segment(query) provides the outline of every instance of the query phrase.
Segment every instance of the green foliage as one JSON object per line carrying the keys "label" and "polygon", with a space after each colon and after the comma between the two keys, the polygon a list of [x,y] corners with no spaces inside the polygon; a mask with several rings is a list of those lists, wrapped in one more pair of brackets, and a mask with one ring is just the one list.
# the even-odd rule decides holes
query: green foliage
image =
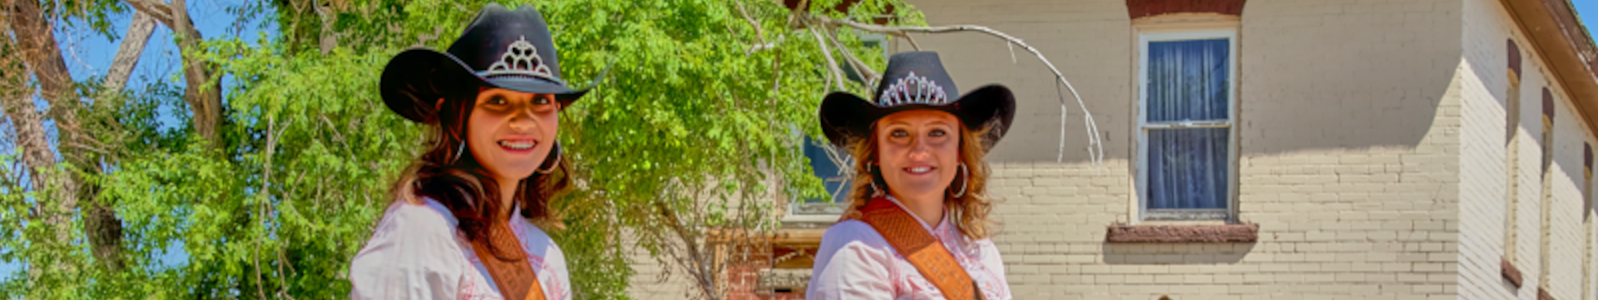
{"label": "green foliage", "polygon": [[[423,128],[388,112],[377,93],[378,75],[392,54],[418,44],[443,50],[484,2],[382,0],[359,3],[334,1],[330,21],[340,46],[323,54],[316,42],[325,34],[319,12],[291,1],[255,2],[228,9],[247,21],[267,17],[282,31],[253,45],[228,36],[205,41],[203,55],[229,75],[222,147],[209,147],[193,132],[180,88],[161,81],[105,101],[121,101],[79,113],[96,138],[111,144],[97,174],[83,174],[98,193],[96,200],[111,206],[123,222],[125,269],[115,270],[96,265],[80,228],[60,244],[42,222],[30,222],[48,193],[28,190],[19,170],[0,170],[0,260],[36,266],[65,262],[82,267],[71,271],[37,267],[0,280],[0,298],[280,298],[286,295],[301,299],[343,298],[349,292],[348,265],[391,200],[388,190],[396,175],[423,149]],[[775,218],[770,209],[783,199],[824,195],[800,150],[803,135],[819,136],[815,110],[825,92],[826,62],[816,37],[789,19],[791,11],[775,1],[692,0],[569,0],[534,2],[553,27],[565,77],[580,84],[614,61],[615,67],[598,88],[562,114],[561,141],[579,182],[577,190],[554,202],[567,228],[549,230],[566,252],[579,299],[623,299],[632,271],[624,257],[623,238],[632,238],[660,259],[675,260],[664,249],[683,238],[700,239],[711,228],[771,229]],[[868,0],[847,13],[817,8],[812,12],[864,21],[892,12],[902,22],[920,23],[921,16],[903,2]],[[856,35],[843,29],[836,34],[852,53],[877,69],[882,67],[881,49],[864,47]],[[177,262],[162,251],[176,246],[188,255]],[[16,155],[0,157],[5,166],[20,165]],[[822,0],[811,7],[834,7],[840,0]],[[116,7],[104,4],[89,15]]]}

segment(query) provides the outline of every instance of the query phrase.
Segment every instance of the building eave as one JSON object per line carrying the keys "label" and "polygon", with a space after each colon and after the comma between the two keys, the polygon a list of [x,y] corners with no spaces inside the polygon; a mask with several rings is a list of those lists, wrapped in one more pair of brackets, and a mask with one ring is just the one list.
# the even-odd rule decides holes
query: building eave
{"label": "building eave", "polygon": [[1501,0],[1519,27],[1532,43],[1532,50],[1552,73],[1567,95],[1566,99],[1579,109],[1579,114],[1591,135],[1597,134],[1597,85],[1596,46],[1594,41],[1581,24],[1575,11],[1568,0]]}

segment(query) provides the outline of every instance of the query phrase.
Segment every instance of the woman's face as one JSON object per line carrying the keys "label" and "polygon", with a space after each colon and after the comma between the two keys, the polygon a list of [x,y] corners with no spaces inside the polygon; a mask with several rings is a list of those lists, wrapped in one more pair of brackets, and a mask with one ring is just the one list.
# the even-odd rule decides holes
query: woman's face
{"label": "woman's face", "polygon": [[895,113],[881,118],[876,124],[874,132],[877,142],[877,162],[890,192],[898,197],[936,198],[943,199],[945,191],[957,174],[959,166],[960,122],[953,114],[932,110],[912,110]]}
{"label": "woman's face", "polygon": [[498,88],[483,88],[479,92],[468,121],[467,132],[467,143],[472,154],[487,171],[499,180],[521,180],[530,176],[541,166],[555,144],[558,128],[558,115],[560,108],[553,95],[528,93]]}

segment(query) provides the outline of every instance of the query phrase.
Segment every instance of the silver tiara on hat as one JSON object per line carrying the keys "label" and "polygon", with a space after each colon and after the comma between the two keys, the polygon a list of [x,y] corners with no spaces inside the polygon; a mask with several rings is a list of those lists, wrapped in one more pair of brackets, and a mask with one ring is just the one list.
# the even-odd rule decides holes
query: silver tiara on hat
{"label": "silver tiara on hat", "polygon": [[913,72],[909,72],[906,76],[895,81],[885,88],[878,104],[879,107],[885,107],[909,104],[942,105],[950,102],[943,88],[934,82]]}
{"label": "silver tiara on hat", "polygon": [[480,72],[480,76],[498,76],[509,75],[533,77],[559,83],[563,82],[554,77],[549,67],[545,65],[538,55],[536,47],[525,40],[525,37],[519,36],[519,40],[510,44],[502,55],[501,60],[491,65],[488,70]]}

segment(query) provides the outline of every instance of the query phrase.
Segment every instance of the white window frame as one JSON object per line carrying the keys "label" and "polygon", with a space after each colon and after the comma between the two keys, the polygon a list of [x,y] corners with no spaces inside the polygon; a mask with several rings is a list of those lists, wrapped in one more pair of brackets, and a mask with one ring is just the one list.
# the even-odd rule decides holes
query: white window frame
{"label": "white window frame", "polygon": [[[830,206],[835,207],[841,212],[848,207],[849,203],[843,201],[832,203],[808,203],[799,197],[795,197],[789,201],[784,215],[781,220],[784,222],[831,222],[836,221],[840,218],[840,213],[802,214],[797,214],[796,212],[807,210],[813,210],[818,208],[803,209],[804,206],[810,206],[825,207]],[[849,158],[849,154],[841,149],[834,148],[823,139],[809,140],[809,142],[821,143],[820,147],[836,152],[836,154],[845,159],[845,165],[840,166],[842,171],[848,172],[852,167],[853,159]],[[842,193],[850,193],[852,184],[846,184],[841,190]],[[836,199],[842,198],[831,194],[835,191],[827,191]],[[805,145],[802,145],[800,151],[804,151]],[[807,140],[802,137],[802,141]],[[846,178],[847,183],[850,178]]]}
{"label": "white window frame", "polygon": [[[835,213],[815,214],[796,214],[795,212],[811,209],[802,209],[802,206],[826,206],[826,204],[816,203],[805,203],[803,199],[795,198],[789,200],[784,215],[779,221],[784,222],[802,222],[831,223],[839,220],[840,214]],[[889,57],[892,52],[893,45],[887,35],[875,33],[856,31],[857,36],[863,41],[870,41],[877,42],[885,58]],[[841,212],[850,204],[846,202],[837,202],[833,205],[839,207]],[[848,157],[849,153],[844,149],[834,149],[830,151],[836,151],[842,157]],[[847,158],[846,165],[840,167],[847,170],[853,167],[851,159]],[[852,182],[840,190],[846,194],[850,193]],[[822,147],[832,147],[824,140],[818,138],[817,142],[822,143]],[[804,151],[804,145],[797,150]],[[843,200],[848,201],[848,197]]]}
{"label": "white window frame", "polygon": [[[1138,97],[1136,124],[1138,136],[1135,195],[1138,209],[1134,219],[1140,221],[1173,221],[1220,220],[1231,223],[1238,222],[1237,209],[1238,171],[1238,130],[1237,126],[1238,110],[1237,103],[1239,83],[1238,78],[1238,34],[1237,27],[1223,28],[1176,28],[1144,29],[1138,31],[1138,71],[1135,75],[1138,79],[1137,93]],[[1149,42],[1154,42],[1209,39],[1225,38],[1229,41],[1228,66],[1228,118],[1224,121],[1186,121],[1151,124],[1147,122]],[[1180,129],[1184,128],[1229,128],[1228,151],[1227,206],[1221,209],[1170,209],[1152,210],[1148,208],[1148,183],[1149,133],[1151,129]]]}

